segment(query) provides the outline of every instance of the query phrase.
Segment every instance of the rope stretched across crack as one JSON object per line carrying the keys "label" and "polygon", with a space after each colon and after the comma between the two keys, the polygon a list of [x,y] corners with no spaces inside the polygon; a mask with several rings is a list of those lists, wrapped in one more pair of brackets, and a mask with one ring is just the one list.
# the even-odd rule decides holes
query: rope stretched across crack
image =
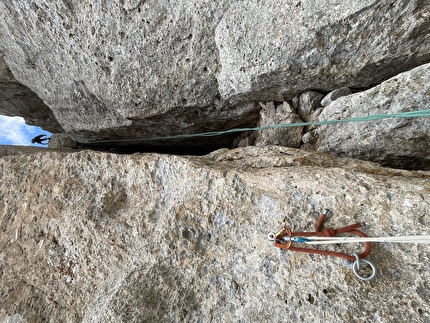
{"label": "rope stretched across crack", "polygon": [[413,111],[390,114],[378,114],[335,120],[329,120],[313,122],[284,123],[257,127],[245,128],[235,128],[227,130],[206,132],[201,133],[183,134],[167,136],[144,137],[120,139],[100,140],[77,140],[82,143],[87,144],[95,144],[118,143],[122,142],[129,143],[141,143],[154,141],[187,139],[201,137],[210,137],[249,131],[257,131],[261,130],[294,127],[312,126],[331,125],[342,123],[363,122],[368,122],[391,118],[407,118],[430,117],[430,110],[416,110],[418,111]]}

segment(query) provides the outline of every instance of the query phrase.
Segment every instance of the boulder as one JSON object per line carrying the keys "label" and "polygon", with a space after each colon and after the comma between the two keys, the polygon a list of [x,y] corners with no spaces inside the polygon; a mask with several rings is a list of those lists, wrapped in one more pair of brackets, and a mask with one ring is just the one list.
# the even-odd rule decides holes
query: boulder
{"label": "boulder", "polygon": [[313,115],[315,111],[321,108],[321,102],[324,97],[325,96],[321,93],[314,91],[308,91],[303,93],[302,93],[299,98],[298,108],[297,111],[300,118],[307,122],[313,121],[312,115]]}
{"label": "boulder", "polygon": [[[286,224],[298,231],[313,231],[318,214],[327,207],[333,211],[325,226],[336,228],[357,222],[366,222],[365,232],[372,236],[386,236],[427,234],[430,223],[430,173],[387,169],[372,163],[282,147],[269,146],[217,151],[205,157],[182,157],[152,154],[119,155],[90,151],[67,153],[47,151],[37,154],[0,157],[0,194],[3,206],[0,211],[0,321],[5,322],[65,321],[72,322],[143,322],[152,321],[175,322],[283,322],[287,320],[305,322],[401,321],[424,322],[430,319],[429,277],[428,272],[429,246],[417,244],[375,244],[368,258],[378,268],[377,278],[371,282],[362,282],[337,258],[296,253],[274,247],[266,235]],[[335,247],[346,252],[361,251],[363,246],[355,245],[351,248]]]}
{"label": "boulder", "polygon": [[[300,147],[303,133],[303,127],[293,127],[289,128],[280,128],[259,130],[250,133],[248,132],[239,135],[237,139],[237,147],[245,147],[249,145],[261,146],[274,145],[286,146],[287,147],[296,148]],[[278,124],[301,122],[302,121],[290,103],[286,102],[281,103],[269,102],[264,103],[260,103],[261,109],[258,127],[270,126]]]}
{"label": "boulder", "polygon": [[[348,123],[326,126],[319,126],[314,130],[305,134],[303,138],[303,148],[316,150],[341,156],[345,156],[374,161],[382,164],[400,168],[430,170],[430,132],[430,117],[389,119],[369,122]],[[402,73],[366,91],[339,98],[324,108],[316,121],[322,121],[336,119],[341,119],[378,114],[391,114],[419,110],[428,110],[430,105],[430,64],[425,64],[410,71]]]}
{"label": "boulder", "polygon": [[78,147],[78,143],[71,138],[67,133],[58,133],[56,134],[52,134],[49,141],[48,146],[48,148],[64,148],[75,149]]}
{"label": "boulder", "polygon": [[[219,65],[214,37],[214,30],[228,2],[189,1],[173,4],[166,1],[116,1],[108,6],[102,1],[83,2],[55,0],[24,4],[14,1],[0,3],[2,33],[0,35],[0,50],[19,81],[33,90],[46,102],[63,128],[77,140],[88,143],[97,139],[130,138],[178,134],[204,131],[212,128],[231,127],[249,123],[249,111],[237,108],[238,119],[234,110],[221,104],[218,93],[216,75]],[[250,118],[254,124],[258,115],[258,111]]]}

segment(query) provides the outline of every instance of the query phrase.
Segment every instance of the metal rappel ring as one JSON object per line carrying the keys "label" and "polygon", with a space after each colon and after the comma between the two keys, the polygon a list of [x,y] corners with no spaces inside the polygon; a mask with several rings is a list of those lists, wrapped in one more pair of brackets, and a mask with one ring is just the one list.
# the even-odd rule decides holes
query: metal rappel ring
{"label": "metal rappel ring", "polygon": [[[355,252],[354,254],[356,261],[352,264],[352,268],[354,273],[360,280],[367,281],[371,281],[376,278],[376,268],[373,263],[368,260],[364,259],[360,259],[358,255]],[[361,263],[365,263],[371,267],[372,272],[370,276],[364,276],[360,274],[360,267]]]}
{"label": "metal rappel ring", "polygon": [[274,241],[275,239],[275,234],[276,233],[270,232],[267,237],[269,241]]}

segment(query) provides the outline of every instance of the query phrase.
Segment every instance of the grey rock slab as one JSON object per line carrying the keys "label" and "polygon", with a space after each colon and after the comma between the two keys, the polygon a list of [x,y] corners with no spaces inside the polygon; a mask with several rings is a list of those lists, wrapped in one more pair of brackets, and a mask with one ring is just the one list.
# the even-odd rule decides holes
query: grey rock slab
{"label": "grey rock slab", "polygon": [[295,1],[266,0],[266,1],[233,4],[224,15],[216,30],[216,39],[221,67],[218,77],[220,93],[226,99],[232,102],[247,100],[272,101],[283,101],[310,89],[327,91],[345,86],[356,88],[365,88],[378,83],[403,71],[430,61],[430,20],[428,14],[430,8],[427,1],[370,1],[315,1],[311,0]]}
{"label": "grey rock slab", "polygon": [[[8,156],[23,155],[33,155],[42,154],[47,152],[47,149],[49,149],[50,152],[54,152],[53,151],[66,153],[75,151],[76,150],[66,149],[62,149],[58,148],[56,149],[52,149],[32,146],[2,145],[0,145],[0,157]],[[33,157],[36,158],[38,157]]]}
{"label": "grey rock slab", "polygon": [[[326,126],[319,126],[311,133],[306,133],[303,139],[306,144],[302,147],[339,155],[374,161],[386,165],[402,168],[430,170],[430,117],[416,118],[390,119],[368,122],[348,123]],[[379,114],[389,114],[420,110],[428,110],[430,105],[430,64],[425,64],[410,71],[402,73],[366,91],[339,98],[324,108],[316,121],[322,121],[336,119],[342,119]]]}
{"label": "grey rock slab", "polygon": [[57,149],[58,148],[65,148],[74,149],[78,147],[78,143],[71,138],[67,133],[57,133],[51,135],[48,145],[49,148]]}
{"label": "grey rock slab", "polygon": [[[426,1],[341,1],[325,0],[238,2],[197,0],[172,3],[165,1],[114,1],[108,4],[100,0],[88,2],[59,0],[30,2],[13,0],[0,2],[0,52],[18,82],[30,89],[47,105],[62,128],[76,140],[87,143],[98,139],[133,138],[201,132],[253,125],[258,121],[258,112],[250,102],[284,101],[310,89],[326,91],[343,86],[367,87],[407,69],[430,60],[428,5]],[[231,138],[219,139],[225,145]]]}
{"label": "grey rock slab", "polygon": [[[379,244],[374,246],[369,258],[378,268],[378,278],[370,283],[358,282],[352,271],[343,266],[339,259],[295,253],[275,248],[266,235],[286,224],[297,230],[313,231],[318,212],[329,207],[334,213],[325,226],[335,228],[361,221],[367,222],[366,233],[372,236],[426,234],[430,225],[430,173],[388,169],[372,163],[282,147],[269,146],[217,151],[205,157],[182,157],[152,154],[120,155],[89,151],[63,153],[55,151],[26,155],[11,155],[0,158],[0,192],[3,206],[0,210],[0,321],[141,322],[157,320],[165,322],[249,322],[285,321],[316,322],[322,318],[328,322],[372,321],[376,317],[382,321],[405,321],[424,322],[430,319],[430,301],[427,291],[430,281],[428,273],[429,251],[426,245]],[[359,245],[345,252],[361,250]]]}
{"label": "grey rock slab", "polygon": [[[289,127],[285,128],[278,128],[244,132],[238,135],[233,142],[233,147],[259,146],[276,145],[294,148],[300,147],[303,133],[303,127]],[[302,121],[290,103],[284,101],[283,103],[275,102],[271,102],[259,103],[261,109],[257,127],[272,126],[280,124],[284,124],[302,122]]]}

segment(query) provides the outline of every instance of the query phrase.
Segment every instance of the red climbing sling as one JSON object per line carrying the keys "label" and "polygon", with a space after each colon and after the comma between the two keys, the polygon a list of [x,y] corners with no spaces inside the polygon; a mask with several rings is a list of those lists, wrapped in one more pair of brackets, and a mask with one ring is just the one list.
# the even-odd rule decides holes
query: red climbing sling
{"label": "red climbing sling", "polygon": [[[333,237],[343,233],[348,233],[362,237],[368,237],[366,234],[358,229],[364,226],[364,223],[357,223],[339,229],[327,228],[322,230],[322,225],[329,211],[326,209],[320,216],[316,224],[316,228],[315,232],[292,232],[290,228],[286,226],[282,227],[277,233],[269,237],[269,239],[275,241],[274,245],[280,248],[287,249],[291,251],[303,252],[328,256],[339,257],[351,261],[355,261],[356,257],[353,255],[349,255],[345,253],[311,248],[297,247],[293,246],[293,243],[297,243],[306,242],[306,239],[301,237]],[[364,258],[369,255],[371,248],[371,242],[365,242],[365,250],[357,256],[360,258]]]}

